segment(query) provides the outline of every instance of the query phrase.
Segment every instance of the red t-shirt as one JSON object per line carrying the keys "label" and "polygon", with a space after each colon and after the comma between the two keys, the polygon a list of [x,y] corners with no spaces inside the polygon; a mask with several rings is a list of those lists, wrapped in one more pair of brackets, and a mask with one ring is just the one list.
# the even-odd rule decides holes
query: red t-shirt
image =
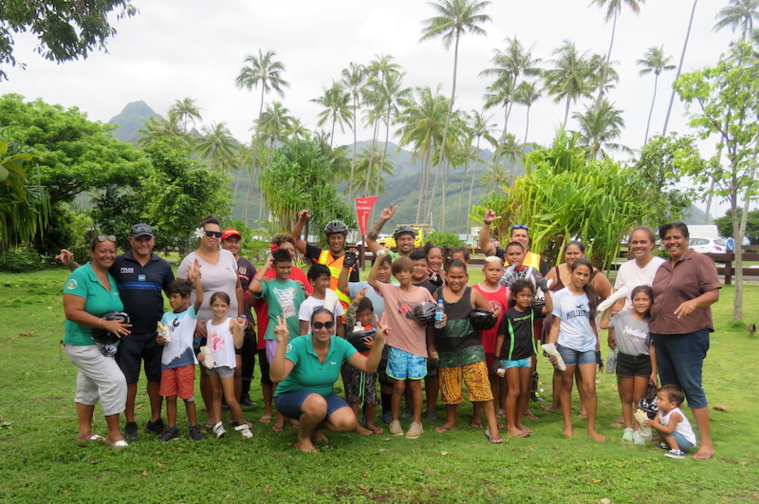
{"label": "red t-shirt", "polygon": [[[268,327],[268,307],[264,298],[256,298],[253,306],[256,314],[258,325],[258,333],[257,350],[265,349],[265,343],[264,336]],[[306,274],[303,270],[298,267],[293,266],[291,272],[290,279],[299,282],[303,283],[307,295],[313,294],[313,286],[308,282]],[[274,269],[270,268],[264,275],[265,278],[275,278],[276,274]]]}
{"label": "red t-shirt", "polygon": [[498,286],[498,290],[494,292],[490,292],[483,289],[480,283],[472,287],[480,292],[495,310],[495,305],[500,305],[501,309],[496,323],[493,328],[485,331],[480,331],[481,340],[485,354],[494,354],[495,350],[497,335],[504,314],[508,308],[508,288],[502,285]]}

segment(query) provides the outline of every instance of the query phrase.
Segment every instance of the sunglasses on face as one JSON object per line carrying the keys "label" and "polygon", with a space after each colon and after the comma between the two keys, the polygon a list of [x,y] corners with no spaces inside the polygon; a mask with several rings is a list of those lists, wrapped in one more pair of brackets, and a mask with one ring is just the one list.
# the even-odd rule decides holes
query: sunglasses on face
{"label": "sunglasses on face", "polygon": [[102,234],[96,236],[96,240],[99,242],[106,242],[104,241],[116,242],[116,236],[112,235],[108,235]]}
{"label": "sunglasses on face", "polygon": [[513,224],[513,229],[522,229],[527,230],[529,229],[528,225],[520,224],[515,224],[514,226]]}
{"label": "sunglasses on face", "polygon": [[213,237],[220,238],[222,234],[220,231],[210,231],[206,230],[205,233],[206,236],[210,238],[211,237]]}
{"label": "sunglasses on face", "polygon": [[312,323],[312,327],[317,330],[321,330],[322,328],[331,329],[334,327],[334,321],[323,322],[314,322]]}

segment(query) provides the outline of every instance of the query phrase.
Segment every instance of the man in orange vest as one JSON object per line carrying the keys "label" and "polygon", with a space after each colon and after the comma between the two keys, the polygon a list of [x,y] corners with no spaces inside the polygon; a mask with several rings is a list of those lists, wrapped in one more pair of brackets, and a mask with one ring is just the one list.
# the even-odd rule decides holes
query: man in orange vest
{"label": "man in orange vest", "polygon": [[[338,288],[338,282],[343,266],[345,255],[344,248],[348,229],[345,223],[339,220],[330,221],[325,227],[324,231],[330,249],[325,250],[306,242],[301,236],[303,228],[311,217],[310,213],[306,209],[298,212],[298,219],[292,231],[295,241],[296,248],[305,256],[313,262],[326,265],[330,270],[331,275],[330,282],[330,289],[336,293],[343,307],[346,312],[352,300]],[[353,267],[349,277],[350,282],[360,282],[359,270]]]}

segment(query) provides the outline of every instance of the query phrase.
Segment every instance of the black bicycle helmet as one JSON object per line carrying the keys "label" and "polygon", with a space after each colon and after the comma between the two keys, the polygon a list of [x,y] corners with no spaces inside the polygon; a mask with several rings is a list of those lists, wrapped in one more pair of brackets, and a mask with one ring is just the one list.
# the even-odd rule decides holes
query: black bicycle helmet
{"label": "black bicycle helmet", "polygon": [[396,240],[401,236],[405,234],[409,234],[414,237],[416,237],[416,232],[411,226],[405,225],[401,225],[396,228],[393,234],[393,238]]}
{"label": "black bicycle helmet", "polygon": [[[117,344],[121,339],[115,334],[104,328],[94,328],[92,331],[92,340],[99,344]],[[107,321],[117,320],[124,324],[130,324],[130,319],[127,313],[123,312],[108,312],[100,318]]]}
{"label": "black bicycle helmet", "polygon": [[347,235],[348,231],[348,227],[343,221],[337,220],[332,220],[325,226],[324,231],[325,235],[338,234],[336,233]]}
{"label": "black bicycle helmet", "polygon": [[658,397],[653,396],[653,398],[649,397],[644,397],[640,399],[638,404],[638,408],[645,412],[649,418],[649,419],[653,419],[656,415],[658,411]]}
{"label": "black bicycle helmet", "polygon": [[433,325],[435,322],[435,316],[437,307],[436,303],[426,301],[420,303],[414,307],[413,312],[414,319],[421,325]]}
{"label": "black bicycle helmet", "polygon": [[370,350],[370,348],[365,345],[364,340],[367,337],[371,337],[373,340],[377,330],[372,329],[373,330],[363,330],[355,331],[347,337],[347,341],[355,347],[357,351],[362,352]]}
{"label": "black bicycle helmet", "polygon": [[473,327],[478,330],[487,330],[492,329],[495,325],[496,321],[496,317],[490,312],[481,308],[476,308],[472,310],[469,316],[470,321]]}

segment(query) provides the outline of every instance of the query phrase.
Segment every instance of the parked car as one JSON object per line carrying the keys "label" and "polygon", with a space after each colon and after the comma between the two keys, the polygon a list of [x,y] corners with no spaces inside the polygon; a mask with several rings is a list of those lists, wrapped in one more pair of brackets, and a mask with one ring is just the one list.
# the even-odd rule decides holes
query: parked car
{"label": "parked car", "polygon": [[694,250],[701,253],[722,253],[726,252],[726,243],[723,239],[691,237],[689,241],[689,247]]}

